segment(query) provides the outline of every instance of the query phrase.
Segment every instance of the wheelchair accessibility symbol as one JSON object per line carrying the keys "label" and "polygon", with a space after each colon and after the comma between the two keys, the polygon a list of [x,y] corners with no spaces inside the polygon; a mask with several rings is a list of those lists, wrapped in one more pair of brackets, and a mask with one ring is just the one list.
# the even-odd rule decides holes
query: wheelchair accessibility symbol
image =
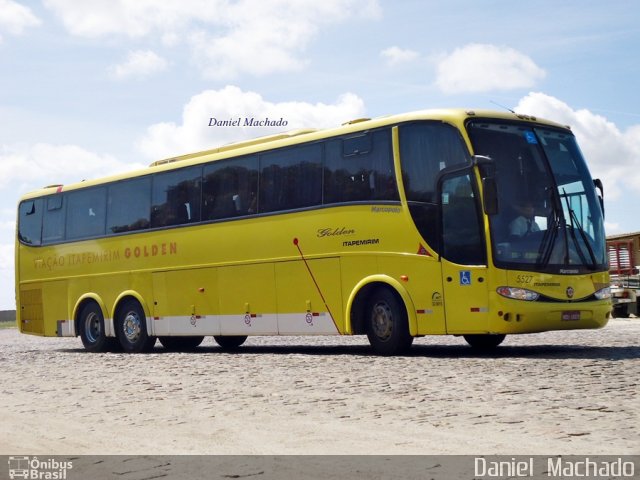
{"label": "wheelchair accessibility symbol", "polygon": [[465,286],[471,285],[471,271],[460,271],[460,285]]}

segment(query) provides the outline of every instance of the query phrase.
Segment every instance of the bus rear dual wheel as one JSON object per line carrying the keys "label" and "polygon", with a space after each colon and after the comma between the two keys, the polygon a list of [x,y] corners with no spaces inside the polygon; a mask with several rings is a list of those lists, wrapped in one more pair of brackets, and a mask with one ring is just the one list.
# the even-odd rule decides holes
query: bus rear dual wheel
{"label": "bus rear dual wheel", "polygon": [[85,305],[82,309],[78,321],[78,329],[84,348],[88,351],[94,353],[101,353],[109,351],[115,351],[119,349],[119,344],[117,339],[113,337],[107,337],[105,332],[104,319],[101,309],[98,304],[91,302]]}
{"label": "bus rear dual wheel", "polygon": [[116,336],[118,339],[123,350],[128,353],[144,353],[149,352],[153,349],[157,337],[148,335],[146,325],[146,316],[141,306],[136,300],[128,299],[119,306],[115,321]]}
{"label": "bus rear dual wheel", "polygon": [[147,334],[146,323],[146,317],[142,308],[137,301],[131,299],[125,301],[119,308],[115,321],[116,337],[108,337],[105,330],[104,317],[98,304],[94,302],[87,303],[81,311],[78,324],[78,329],[81,340],[86,350],[93,353],[100,353],[110,351],[117,351],[121,349],[128,353],[140,353],[152,351],[156,338]]}

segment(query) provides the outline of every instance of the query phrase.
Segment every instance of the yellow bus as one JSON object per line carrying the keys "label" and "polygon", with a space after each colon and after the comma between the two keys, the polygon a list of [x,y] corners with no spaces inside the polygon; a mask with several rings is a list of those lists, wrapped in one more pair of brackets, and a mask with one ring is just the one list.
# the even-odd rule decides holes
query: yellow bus
{"label": "yellow bus", "polygon": [[602,184],[591,177],[570,128],[529,116],[485,111],[429,110],[374,119],[358,119],[333,129],[289,132],[160,161],[141,171],[63,186],[52,186],[23,196],[18,207],[16,254],[17,319],[21,332],[47,336],[79,336],[88,351],[148,352],[158,339],[169,350],[192,350],[210,335],[224,349],[236,349],[251,335],[367,335],[374,353],[398,354],[410,347],[414,338],[426,335],[462,335],[472,347],[493,348],[509,334],[604,327],[611,308],[603,219]]}

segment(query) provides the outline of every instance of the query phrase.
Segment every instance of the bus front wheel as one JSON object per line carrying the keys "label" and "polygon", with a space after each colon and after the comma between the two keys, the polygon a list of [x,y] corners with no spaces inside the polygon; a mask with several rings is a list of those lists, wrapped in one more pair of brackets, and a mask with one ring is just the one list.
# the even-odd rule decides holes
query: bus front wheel
{"label": "bus front wheel", "polygon": [[214,336],[213,338],[217,344],[225,350],[232,350],[236,349],[242,345],[246,340],[248,336]]}
{"label": "bus front wheel", "polygon": [[116,320],[116,333],[123,350],[128,353],[141,353],[150,352],[154,346],[156,338],[148,335],[146,327],[146,317],[142,308],[138,302],[132,299],[128,299],[118,309],[118,314]]}
{"label": "bus front wheel", "polygon": [[471,334],[463,336],[469,345],[474,348],[484,350],[489,350],[495,348],[501,344],[505,340],[506,335],[502,334]]}
{"label": "bus front wheel", "polygon": [[78,327],[80,336],[85,349],[90,352],[97,353],[106,352],[114,348],[115,339],[106,336],[104,322],[104,318],[101,309],[97,304],[92,302],[85,305],[80,314]]}
{"label": "bus front wheel", "polygon": [[375,353],[382,355],[391,355],[400,354],[408,350],[413,341],[413,337],[409,333],[407,312],[398,296],[388,288],[382,287],[374,291],[369,298],[366,321],[367,321],[367,336]]}

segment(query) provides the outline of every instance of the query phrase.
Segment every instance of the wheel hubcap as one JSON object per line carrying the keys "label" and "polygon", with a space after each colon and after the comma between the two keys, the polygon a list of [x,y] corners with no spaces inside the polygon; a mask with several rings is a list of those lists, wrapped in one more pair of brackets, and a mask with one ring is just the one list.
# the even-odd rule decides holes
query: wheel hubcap
{"label": "wheel hubcap", "polygon": [[135,343],[140,337],[142,329],[142,323],[140,317],[134,312],[129,312],[125,317],[123,324],[123,332],[127,340],[132,343]]}
{"label": "wheel hubcap", "polygon": [[375,305],[372,312],[372,325],[374,334],[382,340],[386,340],[392,335],[393,317],[391,309],[388,304],[381,302]]}
{"label": "wheel hubcap", "polygon": [[91,343],[96,343],[101,333],[100,318],[94,313],[90,313],[85,320],[85,330],[84,328],[86,339]]}

